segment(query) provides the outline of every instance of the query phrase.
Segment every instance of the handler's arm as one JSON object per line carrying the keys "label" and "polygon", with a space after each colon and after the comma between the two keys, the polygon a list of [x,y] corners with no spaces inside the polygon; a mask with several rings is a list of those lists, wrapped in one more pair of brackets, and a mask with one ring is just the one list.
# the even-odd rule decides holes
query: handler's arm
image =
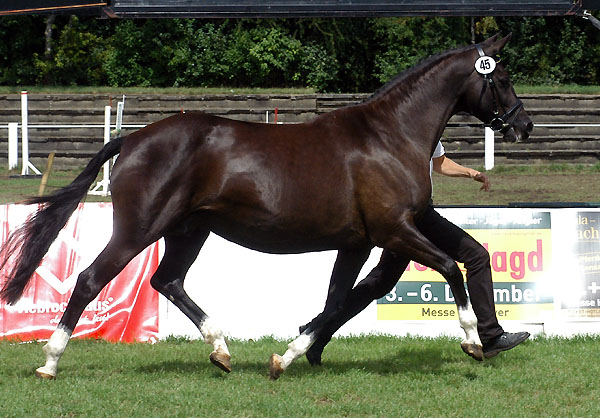
{"label": "handler's arm", "polygon": [[462,177],[471,178],[482,183],[480,190],[489,191],[490,187],[490,181],[486,175],[474,169],[462,166],[444,155],[440,156],[442,157],[433,158],[433,167],[434,171],[440,174],[452,177]]}

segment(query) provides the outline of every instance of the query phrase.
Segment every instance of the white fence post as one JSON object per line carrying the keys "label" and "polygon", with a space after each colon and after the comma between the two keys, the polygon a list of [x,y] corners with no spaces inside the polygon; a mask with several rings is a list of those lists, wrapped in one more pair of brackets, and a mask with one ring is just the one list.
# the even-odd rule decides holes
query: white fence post
{"label": "white fence post", "polygon": [[25,175],[29,174],[28,163],[29,163],[28,156],[28,108],[27,91],[21,91],[21,134],[22,156],[22,162],[23,160],[21,175]]}
{"label": "white fence post", "polygon": [[16,168],[18,164],[18,123],[8,123],[8,166],[9,170]]}
{"label": "white fence post", "polygon": [[[103,166],[103,179],[97,183],[95,187],[87,193],[89,194],[107,196],[109,192],[110,163],[108,160]],[[111,106],[105,106],[104,133],[104,146],[110,141],[110,136],[111,132],[110,127],[111,110]]]}
{"label": "white fence post", "polygon": [[30,169],[39,176],[41,173],[29,160],[28,135],[28,91],[21,91],[21,109],[22,125],[21,123],[22,133],[21,137],[22,141],[22,169],[21,176],[30,175],[29,171]]}
{"label": "white fence post", "polygon": [[124,108],[125,99],[125,95],[123,95],[123,100],[117,104],[117,109],[115,133],[116,136],[119,136],[121,132]]}
{"label": "white fence post", "polygon": [[485,166],[485,170],[489,170],[493,169],[494,165],[494,132],[490,127],[485,127],[485,136],[484,149],[485,157],[484,155]]}

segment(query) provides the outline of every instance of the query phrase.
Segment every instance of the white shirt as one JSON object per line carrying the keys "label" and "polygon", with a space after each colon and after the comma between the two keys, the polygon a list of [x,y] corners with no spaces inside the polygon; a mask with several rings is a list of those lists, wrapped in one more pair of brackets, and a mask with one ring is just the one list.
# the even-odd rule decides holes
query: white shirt
{"label": "white shirt", "polygon": [[433,195],[433,182],[432,178],[433,166],[433,158],[437,158],[442,156],[445,154],[445,150],[441,142],[442,141],[438,141],[431,160],[430,161],[430,176],[432,192],[432,197]]}
{"label": "white shirt", "polygon": [[[438,142],[432,156],[432,160],[434,158],[438,158],[444,155],[445,154],[445,150],[440,140]],[[431,159],[430,161],[430,177],[431,177],[433,170],[433,163]]]}

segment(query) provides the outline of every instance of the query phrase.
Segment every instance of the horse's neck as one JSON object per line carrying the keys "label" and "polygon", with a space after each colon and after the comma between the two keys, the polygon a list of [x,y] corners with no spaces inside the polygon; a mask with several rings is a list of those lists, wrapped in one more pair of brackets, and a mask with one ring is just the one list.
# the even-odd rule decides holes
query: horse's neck
{"label": "horse's neck", "polygon": [[456,65],[449,65],[445,60],[433,64],[428,70],[424,72],[409,86],[398,85],[392,88],[381,100],[387,108],[391,108],[391,114],[395,116],[390,121],[394,126],[390,126],[394,131],[399,133],[404,139],[414,143],[428,152],[432,151],[440,138],[449,120],[456,112],[459,99],[459,91],[463,81],[460,76],[457,76]]}

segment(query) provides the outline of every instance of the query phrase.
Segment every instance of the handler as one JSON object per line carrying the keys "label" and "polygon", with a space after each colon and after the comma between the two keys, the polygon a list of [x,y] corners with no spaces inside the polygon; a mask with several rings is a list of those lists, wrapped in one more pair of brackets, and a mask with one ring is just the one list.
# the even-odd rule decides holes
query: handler
{"label": "handler", "polygon": [[[483,345],[483,351],[486,358],[494,357],[500,352],[513,348],[527,339],[531,335],[527,332],[510,333],[505,332],[499,324],[496,316],[489,253],[483,246],[463,230],[438,214],[430,203],[426,209],[423,217],[416,225],[425,236],[440,249],[457,261],[463,263],[466,270],[467,285],[472,306],[478,320],[478,332]],[[471,168],[465,167],[446,157],[443,145],[438,142],[431,161],[433,170],[440,174],[453,177],[466,177],[482,183],[481,190],[489,192],[490,184],[489,179],[485,174]]]}

